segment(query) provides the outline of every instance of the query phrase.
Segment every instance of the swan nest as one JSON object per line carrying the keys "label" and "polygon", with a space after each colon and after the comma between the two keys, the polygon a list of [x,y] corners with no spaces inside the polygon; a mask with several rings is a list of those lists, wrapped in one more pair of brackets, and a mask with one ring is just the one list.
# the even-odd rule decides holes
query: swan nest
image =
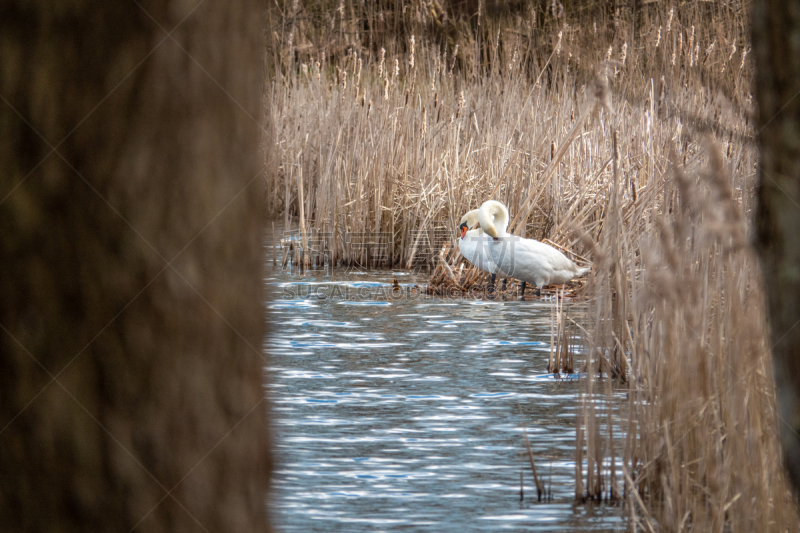
{"label": "swan nest", "polygon": [[[455,271],[451,268],[446,268],[440,263],[433,271],[425,288],[425,292],[430,295],[468,298],[473,299],[518,299],[520,295],[521,284],[518,280],[509,278],[504,286],[503,278],[496,276],[494,291],[490,292],[491,278],[489,274],[470,266]],[[525,290],[524,299],[550,299],[563,293],[563,298],[579,298],[588,282],[586,277],[576,279],[561,285],[550,285],[541,289],[541,296],[536,296],[537,288],[528,284]]]}

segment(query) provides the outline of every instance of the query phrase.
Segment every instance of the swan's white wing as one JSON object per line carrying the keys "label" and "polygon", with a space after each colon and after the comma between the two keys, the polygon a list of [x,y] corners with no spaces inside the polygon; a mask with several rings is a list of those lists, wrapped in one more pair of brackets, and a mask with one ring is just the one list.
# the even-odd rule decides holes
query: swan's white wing
{"label": "swan's white wing", "polygon": [[578,275],[578,269],[574,263],[558,250],[538,241],[511,236],[507,236],[491,242],[490,249],[492,259],[499,267],[510,276],[534,284],[539,287],[553,283],[564,283]]}
{"label": "swan's white wing", "polygon": [[464,238],[459,239],[459,248],[463,256],[471,263],[480,269],[489,273],[502,274],[496,263],[492,259],[489,247],[492,239],[478,230],[472,230],[466,233]]}

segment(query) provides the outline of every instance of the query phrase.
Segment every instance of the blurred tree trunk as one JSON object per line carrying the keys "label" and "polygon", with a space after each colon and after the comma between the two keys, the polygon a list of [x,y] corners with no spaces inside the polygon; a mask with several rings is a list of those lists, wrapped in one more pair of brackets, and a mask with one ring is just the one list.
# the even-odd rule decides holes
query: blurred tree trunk
{"label": "blurred tree trunk", "polygon": [[258,148],[263,84],[263,7],[258,0],[226,2],[130,2],[11,0],[0,5],[0,55],[3,65],[0,80],[0,440],[0,529],[11,531],[265,531],[270,460],[263,382],[262,191]]}
{"label": "blurred tree trunk", "polygon": [[756,89],[761,157],[759,171],[757,226],[757,239],[768,306],[779,412],[781,419],[781,439],[790,479],[796,490],[800,489],[800,379],[800,98],[800,0],[754,0],[752,8],[753,57],[756,67]]}

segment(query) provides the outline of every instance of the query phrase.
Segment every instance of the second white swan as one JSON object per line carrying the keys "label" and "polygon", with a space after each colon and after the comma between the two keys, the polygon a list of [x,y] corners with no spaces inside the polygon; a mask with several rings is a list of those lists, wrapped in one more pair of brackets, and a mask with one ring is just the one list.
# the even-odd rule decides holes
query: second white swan
{"label": "second white swan", "polygon": [[522,281],[522,292],[524,296],[525,284],[530,283],[536,285],[539,296],[543,287],[550,284],[562,284],[589,271],[589,268],[580,268],[557,249],[541,242],[508,234],[507,229],[509,222],[508,210],[501,202],[490,200],[483,203],[479,209],[478,218],[481,228],[485,234],[492,238],[488,248],[493,263],[506,274]]}

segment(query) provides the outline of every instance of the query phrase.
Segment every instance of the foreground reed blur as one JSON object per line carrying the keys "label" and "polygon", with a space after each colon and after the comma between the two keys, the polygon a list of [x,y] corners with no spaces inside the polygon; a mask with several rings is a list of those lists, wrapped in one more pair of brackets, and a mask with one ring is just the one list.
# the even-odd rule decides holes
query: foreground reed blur
{"label": "foreground reed blur", "polygon": [[[505,203],[511,212],[510,232],[560,245],[578,262],[593,263],[591,282],[582,292],[590,303],[591,321],[583,336],[587,352],[584,403],[577,420],[576,499],[625,500],[632,529],[682,531],[797,531],[797,513],[782,471],[771,367],[757,265],[748,241],[757,157],[750,125],[752,67],[748,60],[746,4],[666,6],[652,2],[638,11],[598,9],[599,2],[584,11],[533,8],[530,12],[490,18],[479,3],[476,19],[442,9],[363,13],[365,27],[402,27],[405,31],[359,34],[359,16],[340,8],[322,17],[330,29],[309,19],[286,18],[289,55],[275,55],[276,75],[270,90],[268,153],[276,152],[281,165],[267,176],[270,211],[302,230],[299,240],[308,257],[324,256],[330,264],[433,269],[432,284],[464,292],[480,284],[485,275],[464,263],[453,244],[460,216],[492,197]],[[581,365],[570,349],[577,326],[558,308],[551,371],[570,372]],[[624,436],[613,435],[613,416],[623,418]],[[321,8],[293,3],[292,14]],[[444,26],[444,18],[455,30],[429,31]],[[321,46],[325,34],[333,44]]]}
{"label": "foreground reed blur", "polygon": [[[667,201],[650,215],[644,231],[615,224],[596,249],[596,282],[591,303],[593,320],[587,342],[590,355],[583,416],[578,419],[578,457],[586,450],[586,472],[578,471],[579,498],[626,498],[632,522],[648,529],[651,516],[667,531],[797,531],[797,512],[785,478],[777,433],[780,422],[776,413],[771,360],[757,260],[748,241],[743,201],[734,197],[730,172],[736,167],[726,162],[718,144],[707,138],[708,167],[688,174],[674,155],[663,194]],[[628,392],[622,411],[626,413],[623,449],[616,449],[610,416],[606,421],[594,417],[595,403],[615,406],[614,392]],[[602,370],[628,384],[615,386],[610,378],[598,378]],[[619,473],[624,486],[617,486]]]}

